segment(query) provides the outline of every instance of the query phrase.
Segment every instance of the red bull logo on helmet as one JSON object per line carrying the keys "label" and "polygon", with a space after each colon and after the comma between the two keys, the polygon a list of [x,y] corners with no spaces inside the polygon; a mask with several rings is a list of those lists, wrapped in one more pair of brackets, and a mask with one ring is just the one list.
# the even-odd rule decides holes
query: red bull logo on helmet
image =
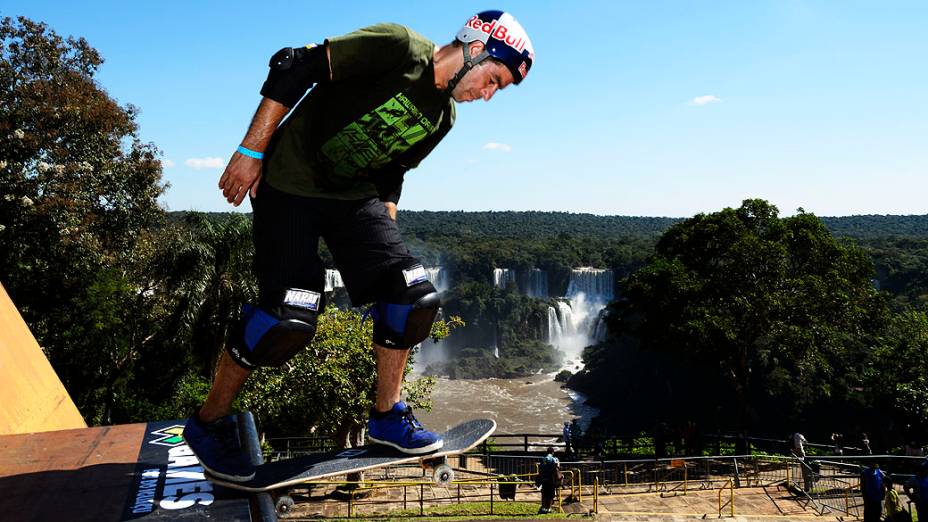
{"label": "red bull logo on helmet", "polygon": [[483,33],[491,37],[505,43],[520,53],[525,49],[527,38],[525,35],[514,34],[508,27],[497,20],[493,20],[488,22],[480,19],[478,15],[474,15],[464,26]]}

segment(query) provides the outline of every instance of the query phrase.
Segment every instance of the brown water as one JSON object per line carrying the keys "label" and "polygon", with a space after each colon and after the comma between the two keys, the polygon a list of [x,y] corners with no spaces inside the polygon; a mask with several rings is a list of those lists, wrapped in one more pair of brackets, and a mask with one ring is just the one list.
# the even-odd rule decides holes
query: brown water
{"label": "brown water", "polygon": [[479,418],[492,418],[498,423],[497,433],[524,433],[560,435],[564,421],[577,417],[584,428],[598,410],[583,404],[584,397],[575,392],[562,389],[559,383],[554,382],[551,375],[542,374],[526,378],[516,379],[452,380],[440,377],[432,394],[433,412],[417,411],[416,416],[427,428],[442,431],[466,419]]}

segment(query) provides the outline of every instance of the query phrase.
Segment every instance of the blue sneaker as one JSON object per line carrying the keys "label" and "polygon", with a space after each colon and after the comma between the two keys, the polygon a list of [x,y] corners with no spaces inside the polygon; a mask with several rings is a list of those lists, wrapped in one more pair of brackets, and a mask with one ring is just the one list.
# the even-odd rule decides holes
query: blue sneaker
{"label": "blue sneaker", "polygon": [[224,417],[209,423],[200,420],[198,414],[194,413],[187,421],[182,436],[205,470],[214,476],[234,482],[244,482],[253,478],[255,474],[255,467],[241,445],[238,435],[237,423],[230,417]]}
{"label": "blue sneaker", "polygon": [[389,411],[383,414],[372,411],[367,426],[369,440],[376,443],[390,446],[408,454],[422,454],[435,451],[443,447],[443,441],[439,435],[424,429],[414,416],[411,407],[401,400]]}

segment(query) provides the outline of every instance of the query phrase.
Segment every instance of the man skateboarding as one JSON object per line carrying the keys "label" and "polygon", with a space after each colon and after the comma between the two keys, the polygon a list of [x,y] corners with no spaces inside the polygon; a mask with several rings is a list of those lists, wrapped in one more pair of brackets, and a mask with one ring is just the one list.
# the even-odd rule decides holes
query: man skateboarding
{"label": "man skateboarding", "polygon": [[230,338],[205,404],[187,422],[183,436],[207,472],[230,481],[246,481],[254,477],[254,468],[240,447],[235,424],[228,416],[233,402],[251,372],[259,366],[281,366],[310,343],[324,305],[324,267],[318,253],[318,238],[326,240],[354,307],[374,302],[370,309],[377,374],[376,400],[367,425],[369,440],[412,454],[425,454],[442,448],[442,437],[422,427],[400,396],[409,349],[427,338],[440,301],[420,262],[409,254],[394,220],[405,172],[419,164],[449,131],[455,119],[454,102],[492,99],[497,90],[522,81],[533,64],[534,49],[525,31],[510,13],[486,10],[470,18],[452,43],[439,47],[406,27],[383,23],[301,48],[284,48],[271,58],[269,75],[260,92],[263,97],[247,133],[218,182],[225,198],[236,207],[250,194],[253,211],[254,268],[259,284],[258,303],[244,305],[239,325]]}

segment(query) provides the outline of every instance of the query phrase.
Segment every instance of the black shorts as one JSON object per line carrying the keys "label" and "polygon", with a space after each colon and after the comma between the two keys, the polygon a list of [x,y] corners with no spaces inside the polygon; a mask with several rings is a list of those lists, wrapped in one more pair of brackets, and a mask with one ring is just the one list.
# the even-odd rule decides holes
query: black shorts
{"label": "black shorts", "polygon": [[339,200],[299,196],[279,191],[263,181],[258,188],[257,197],[251,200],[253,212],[254,270],[259,286],[259,307],[272,309],[280,304],[286,288],[297,288],[324,293],[325,268],[318,253],[319,237],[323,238],[332,254],[353,305],[358,306],[378,300],[384,291],[379,282],[389,279],[383,276],[390,271],[420,264],[418,260],[411,256],[400,235],[397,225],[388,215],[384,203],[375,198],[363,200]]}

